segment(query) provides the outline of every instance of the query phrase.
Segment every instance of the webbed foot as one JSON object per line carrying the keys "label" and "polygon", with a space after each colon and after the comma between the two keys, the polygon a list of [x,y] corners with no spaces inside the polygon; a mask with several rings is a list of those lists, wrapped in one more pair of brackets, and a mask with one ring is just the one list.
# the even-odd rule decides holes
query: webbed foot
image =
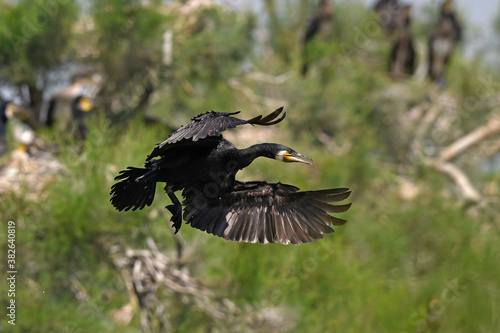
{"label": "webbed foot", "polygon": [[172,216],[170,220],[173,224],[172,227],[175,228],[174,234],[175,234],[180,230],[182,223],[182,205],[178,204],[180,205],[169,205],[165,207],[172,213]]}

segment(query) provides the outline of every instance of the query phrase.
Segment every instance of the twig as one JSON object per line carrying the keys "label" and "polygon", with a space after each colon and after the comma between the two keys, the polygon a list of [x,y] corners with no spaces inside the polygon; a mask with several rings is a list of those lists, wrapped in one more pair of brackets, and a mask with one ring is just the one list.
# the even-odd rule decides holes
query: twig
{"label": "twig", "polygon": [[461,190],[463,197],[468,201],[476,202],[480,201],[482,197],[480,193],[476,190],[464,172],[455,165],[451,163],[437,160],[431,160],[427,163],[433,167],[437,170],[446,174],[452,178]]}
{"label": "twig", "polygon": [[438,157],[438,161],[446,162],[451,160],[469,148],[482,141],[488,137],[496,134],[500,134],[500,117],[494,117],[485,125],[479,127],[467,135],[457,140],[441,152]]}
{"label": "twig", "polygon": [[[231,329],[235,327],[244,325],[248,328],[255,326],[266,327],[277,332],[292,329],[293,322],[281,314],[269,318],[262,315],[263,311],[249,310],[244,311],[228,299],[218,300],[211,291],[204,287],[195,279],[191,277],[186,269],[179,269],[177,261],[170,258],[159,251],[153,239],[149,238],[147,244],[149,249],[139,250],[127,250],[122,258],[115,256],[114,261],[116,266],[121,270],[124,277],[132,286],[131,305],[137,298],[140,309],[142,330],[146,332],[165,332],[172,331],[171,324],[168,319],[164,303],[156,296],[160,291],[165,289],[177,295],[184,304],[191,305],[204,312],[214,320]],[[274,307],[265,311],[277,311]]]}
{"label": "twig", "polygon": [[427,164],[439,171],[444,173],[451,177],[459,187],[465,199],[469,201],[476,202],[480,201],[482,197],[480,193],[476,190],[465,173],[455,165],[449,162],[464,152],[471,147],[491,136],[500,133],[500,117],[494,117],[485,125],[479,127],[467,135],[455,141],[441,152],[437,158],[433,159],[428,159]]}

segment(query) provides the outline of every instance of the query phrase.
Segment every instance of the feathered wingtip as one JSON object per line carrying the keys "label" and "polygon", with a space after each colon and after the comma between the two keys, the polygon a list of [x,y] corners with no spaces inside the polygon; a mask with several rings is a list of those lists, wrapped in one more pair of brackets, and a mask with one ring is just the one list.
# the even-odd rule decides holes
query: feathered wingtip
{"label": "feathered wingtip", "polygon": [[113,206],[119,211],[123,210],[127,211],[131,209],[134,211],[137,209],[143,209],[146,205],[150,206],[154,198],[156,185],[156,182],[151,180],[141,181],[137,181],[137,179],[144,175],[149,170],[141,168],[128,167],[126,170],[122,170],[119,175],[114,178],[119,181],[112,186],[110,194],[111,198],[110,200]]}
{"label": "feathered wingtip", "polygon": [[256,125],[267,126],[276,124],[280,122],[285,118],[287,112],[283,113],[283,114],[280,118],[276,119],[282,112],[284,107],[282,106],[270,114],[264,117],[260,115],[249,120],[247,120],[247,123],[254,125]]}

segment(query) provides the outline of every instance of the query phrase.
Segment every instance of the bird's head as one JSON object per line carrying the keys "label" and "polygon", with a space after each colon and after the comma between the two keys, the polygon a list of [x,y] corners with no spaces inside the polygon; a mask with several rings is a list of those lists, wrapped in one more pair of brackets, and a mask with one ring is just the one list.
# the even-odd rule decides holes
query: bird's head
{"label": "bird's head", "polygon": [[93,110],[95,107],[95,105],[90,98],[83,96],[79,96],[75,99],[74,103],[75,107],[81,111],[86,112]]}
{"label": "bird's head", "polygon": [[403,12],[405,16],[409,16],[411,14],[411,10],[412,8],[411,4],[408,4],[403,7]]}
{"label": "bird's head", "polygon": [[294,150],[290,148],[283,145],[276,145],[274,151],[275,156],[274,157],[275,159],[288,163],[295,162],[299,162],[311,165],[313,161],[312,160],[312,159],[306,156],[300,154]]}
{"label": "bird's head", "polygon": [[12,102],[8,101],[3,101],[5,102],[1,102],[0,108],[3,109],[2,112],[3,113],[4,113],[3,117],[5,117],[8,119],[13,118],[18,112],[18,108]]}
{"label": "bird's head", "polygon": [[453,2],[452,0],[447,0],[443,3],[442,7],[442,11],[445,13],[447,13],[451,12],[452,8]]}

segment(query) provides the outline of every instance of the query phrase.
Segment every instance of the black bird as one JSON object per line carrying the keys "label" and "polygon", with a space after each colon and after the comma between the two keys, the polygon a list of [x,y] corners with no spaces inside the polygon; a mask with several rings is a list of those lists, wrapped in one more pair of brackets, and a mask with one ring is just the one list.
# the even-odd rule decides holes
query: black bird
{"label": "black bird", "polygon": [[96,107],[89,97],[83,95],[79,95],[71,100],[70,108],[71,114],[65,109],[61,110],[58,107],[58,102],[56,98],[52,98],[49,102],[46,112],[45,124],[49,127],[54,127],[58,121],[64,124],[59,124],[73,133],[74,140],[85,140],[87,133],[86,118],[89,111],[92,111]]}
{"label": "black bird", "polygon": [[429,52],[428,57],[429,66],[428,71],[428,76],[432,81],[444,85],[444,75],[445,69],[449,61],[451,55],[456,45],[461,39],[462,31],[460,23],[458,22],[452,9],[452,0],[447,0],[442,4],[439,21],[429,40],[428,48]]}
{"label": "black bird", "polygon": [[85,140],[87,136],[87,132],[86,119],[88,112],[94,109],[95,107],[94,103],[87,97],[80,95],[74,99],[71,106],[72,114],[72,129],[75,140]]}
{"label": "black bird", "polygon": [[7,101],[0,101],[0,156],[4,154],[7,149],[7,125],[8,121],[13,115],[15,106],[11,102]]}
{"label": "black bird", "polygon": [[396,31],[400,25],[400,20],[402,7],[398,0],[378,0],[373,9],[377,13],[378,17],[378,21],[380,25],[385,31],[391,37]]}
{"label": "black bird", "polygon": [[303,56],[304,58],[302,66],[301,73],[304,77],[307,74],[309,66],[309,61],[307,51],[307,47],[308,43],[312,41],[315,36],[322,30],[329,30],[329,23],[332,19],[334,14],[334,9],[329,0],[320,0],[319,8],[318,10],[310,21],[305,32],[303,39]]}
{"label": "black bird", "polygon": [[[141,209],[152,204],[157,181],[166,183],[165,190],[173,204],[165,207],[173,214],[171,220],[176,232],[181,228],[182,218],[193,227],[228,240],[250,242],[294,244],[307,243],[333,231],[329,224],[342,225],[347,221],[328,215],[332,213],[339,213],[348,210],[351,204],[334,205],[333,203],[346,199],[351,193],[348,188],[340,188],[315,191],[300,191],[297,187],[280,183],[269,183],[262,181],[241,182],[235,179],[236,173],[251,164],[256,157],[265,157],[280,160],[284,162],[298,162],[311,164],[312,160],[281,144],[269,143],[257,144],[245,149],[238,149],[221,135],[224,130],[245,124],[258,125],[273,125],[283,120],[286,114],[279,117],[283,109],[282,107],[267,116],[260,116],[247,120],[239,119],[232,116],[240,112],[224,113],[214,111],[199,115],[170,135],[164,142],[157,144],[146,160],[145,168],[128,167],[114,179],[119,181],[111,187],[111,202],[117,210]],[[174,192],[181,190],[184,200],[181,205]]]}
{"label": "black bird", "polygon": [[399,30],[399,35],[393,44],[390,55],[390,71],[393,78],[397,79],[401,78],[404,74],[409,75],[413,75],[415,68],[415,62],[416,54],[413,41],[411,29],[411,22],[410,15],[411,5],[406,5],[401,13],[401,17],[402,25]]}

